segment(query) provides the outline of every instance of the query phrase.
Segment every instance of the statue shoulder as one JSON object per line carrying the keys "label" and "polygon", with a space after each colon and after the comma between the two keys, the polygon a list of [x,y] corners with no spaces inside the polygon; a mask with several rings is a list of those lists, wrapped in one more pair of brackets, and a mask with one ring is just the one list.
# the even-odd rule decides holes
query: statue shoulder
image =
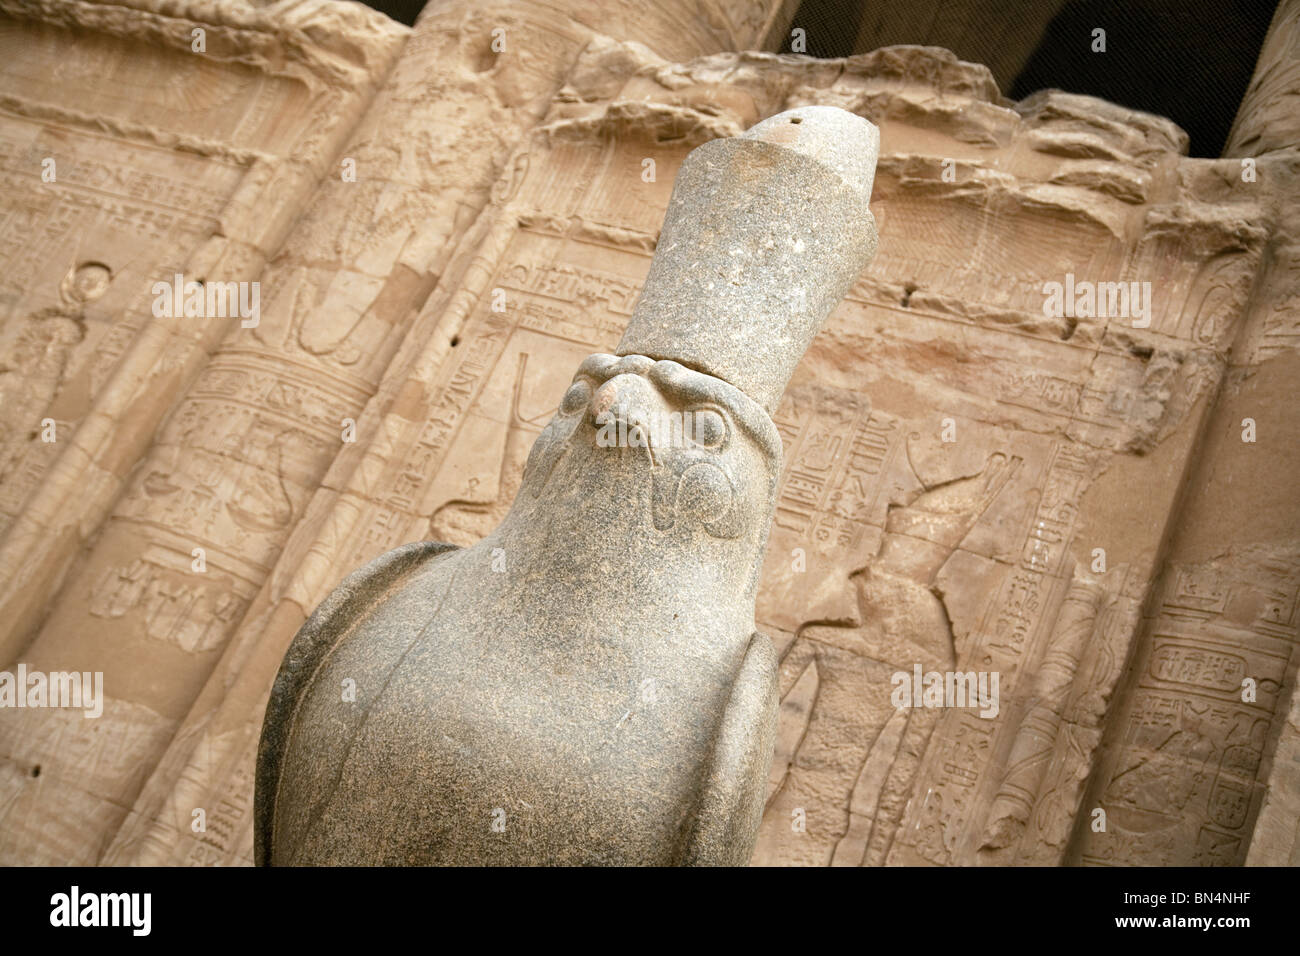
{"label": "statue shoulder", "polygon": [[258,865],[268,865],[275,799],[282,760],[298,701],[329,653],[379,601],[410,574],[430,561],[459,548],[454,545],[431,541],[407,544],[387,552],[347,576],[321,603],[297,632],[279,668],[268,701],[257,755],[255,801],[255,857]]}

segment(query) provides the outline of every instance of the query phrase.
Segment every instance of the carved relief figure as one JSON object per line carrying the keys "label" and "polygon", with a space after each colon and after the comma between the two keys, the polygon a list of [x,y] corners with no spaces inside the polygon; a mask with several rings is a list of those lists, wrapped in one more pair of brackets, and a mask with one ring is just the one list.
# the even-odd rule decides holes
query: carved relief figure
{"label": "carved relief figure", "polygon": [[83,262],[70,269],[60,284],[58,305],[40,309],[23,319],[11,350],[0,362],[0,465],[0,478],[8,474],[29,438],[38,432],[42,418],[64,382],[72,352],[85,337],[85,307],[107,291],[113,275],[108,267],[97,262]]}
{"label": "carved relief figure", "polygon": [[[937,581],[943,566],[1021,466],[1021,458],[1000,452],[990,455],[978,473],[929,484],[912,468],[921,486],[908,501],[890,506],[877,554],[868,566],[849,577],[857,595],[857,617],[847,624],[809,624],[802,628],[781,667],[788,678],[821,660],[819,692],[798,752],[793,754],[789,771],[774,784],[761,830],[762,863],[882,864],[908,799],[915,770],[941,712],[935,708],[896,710],[891,701],[891,675],[921,666],[923,672],[952,670],[957,664],[951,624]],[[808,820],[804,831],[791,831],[792,815],[801,805],[812,805],[811,792],[845,794],[832,805],[849,807],[848,820]]]}

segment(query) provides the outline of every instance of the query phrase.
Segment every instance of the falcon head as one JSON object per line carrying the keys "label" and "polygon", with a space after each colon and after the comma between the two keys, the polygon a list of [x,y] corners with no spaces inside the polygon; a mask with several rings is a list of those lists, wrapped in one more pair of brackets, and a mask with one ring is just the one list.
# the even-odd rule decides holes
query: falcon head
{"label": "falcon head", "polygon": [[635,355],[594,354],[583,361],[561,401],[557,413],[535,442],[525,469],[524,490],[539,498],[552,482],[578,480],[594,471],[607,474],[612,484],[636,482],[638,473],[650,477],[649,517],[656,531],[700,527],[715,538],[738,538],[753,530],[766,531],[780,467],[781,443],[774,424],[760,405],[739,389],[715,377],[695,371],[676,362]]}

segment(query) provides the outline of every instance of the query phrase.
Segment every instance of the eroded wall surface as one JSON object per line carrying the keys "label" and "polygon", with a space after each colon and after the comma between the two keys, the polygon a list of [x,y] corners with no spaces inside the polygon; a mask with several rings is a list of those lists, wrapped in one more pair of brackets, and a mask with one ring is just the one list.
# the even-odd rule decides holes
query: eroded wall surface
{"label": "eroded wall surface", "polygon": [[[1296,223],[1300,160],[1284,116],[1297,82],[1294,3],[1280,9],[1225,159],[1187,159],[1185,136],[1171,121],[1059,91],[1008,102],[985,69],[936,48],[893,47],[839,61],[738,51],[779,47],[791,4],[431,4],[412,32],[352,3],[310,0],[260,6],[0,0],[0,216],[0,426],[0,667],[105,672],[104,716],[59,709],[0,709],[0,859],[7,863],[249,864],[252,771],[263,706],[280,659],[304,618],[347,573],[391,547],[426,538],[468,545],[496,525],[514,497],[527,453],[584,356],[616,345],[644,279],[677,167],[692,147],[795,105],[840,105],[879,124],[883,143],[873,199],[881,250],[806,354],[776,415],[786,458],[757,612],[782,657],[782,721],[755,863],[816,865],[1077,863],[1206,864],[1294,861],[1297,852],[1294,695],[1300,541],[1292,468],[1300,297]],[[260,320],[153,315],[151,286],[176,274],[207,281],[259,281]],[[896,708],[896,673],[996,674],[996,706]],[[1075,307],[1052,313],[1045,282],[1071,287]],[[1101,307],[1078,298],[1101,282]]]}

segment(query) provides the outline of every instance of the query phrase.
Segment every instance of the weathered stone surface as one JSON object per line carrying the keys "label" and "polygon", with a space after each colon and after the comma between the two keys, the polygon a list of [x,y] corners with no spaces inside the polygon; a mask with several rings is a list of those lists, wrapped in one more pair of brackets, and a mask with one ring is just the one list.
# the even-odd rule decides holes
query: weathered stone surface
{"label": "weathered stone surface", "polygon": [[673,360],[724,379],[750,394],[771,415],[790,377],[825,318],[854,284],[865,258],[875,253],[876,229],[868,204],[879,148],[879,132],[852,114],[830,107],[802,107],[765,120],[740,137],[704,144],[682,166],[646,284],[618,350]]}
{"label": "weathered stone surface", "polygon": [[[708,5],[670,3],[629,17],[621,4],[570,4],[585,23],[515,4],[435,3],[414,33],[357,4],[288,0],[272,4],[50,2],[4,4],[0,35],[10,46],[5,117],[17,115],[16,151],[8,171],[29,221],[13,220],[12,255],[49,273],[35,278],[26,266],[5,271],[34,314],[54,304],[60,281],[82,263],[105,264],[114,275],[48,407],[16,434],[25,459],[2,485],[12,519],[0,548],[0,657],[52,670],[73,656],[105,676],[108,715],[98,724],[39,709],[0,714],[0,750],[15,772],[4,781],[0,860],[92,863],[119,832],[124,846],[157,848],[148,832],[187,775],[187,760],[220,761],[228,744],[202,737],[217,704],[227,700],[218,664],[242,624],[263,635],[263,602],[279,603],[272,567],[310,509],[349,422],[359,418],[467,227],[488,202],[500,159],[543,114],[572,60],[596,31],[633,30],[680,57],[752,44],[777,25],[768,2],[749,3],[722,19]],[[150,316],[150,285],[180,272],[188,279],[261,281],[261,322]],[[190,858],[203,861],[248,811],[236,782],[231,793],[203,802],[219,825],[196,834],[189,806],[179,832],[195,835]],[[76,333],[63,332],[39,375],[49,379]],[[59,442],[39,441],[41,414],[57,420]],[[252,781],[251,761],[230,758],[234,780]],[[63,179],[44,185],[41,162],[56,158]],[[194,548],[202,548],[208,571],[194,572]],[[496,27],[505,31],[505,47],[492,50]],[[248,704],[260,709],[265,687]],[[125,819],[138,802],[142,819]]]}
{"label": "weathered stone surface", "polygon": [[[878,125],[882,147],[871,203],[881,251],[814,338],[773,416],[784,448],[774,524],[756,595],[756,620],[780,658],[781,718],[755,862],[808,864],[1233,863],[1295,860],[1296,495],[1297,203],[1295,0],[1281,3],[1224,159],[1187,159],[1184,133],[1168,120],[1056,90],[1010,102],[987,69],[935,48],[909,46],[827,61],[765,53],[784,39],[789,3],[435,3],[410,32],[345,3],[0,2],[0,210],[0,388],[6,392],[0,510],[0,668],[103,669],[107,699],[98,722],[66,709],[0,711],[0,861],[182,864],[252,863],[253,768],[263,709],[280,661],[310,612],[354,569],[403,544],[435,538],[469,548],[502,522],[520,487],[526,456],[588,354],[616,352],[651,263],[675,174],[689,151],[793,107],[837,105]],[[263,324],[149,315],[149,284],[173,274],[262,281]],[[890,677],[918,665],[1000,674],[1000,710],[894,708]],[[1149,318],[1083,309],[1045,315],[1045,284],[1150,282]],[[1255,701],[1226,685],[1224,674],[1257,680]],[[59,182],[40,181],[41,159],[57,159]],[[209,29],[206,54],[190,49],[197,26]],[[41,442],[41,419],[55,419],[58,441]],[[1089,829],[1098,808],[1110,818],[1105,835]],[[356,182],[341,179],[342,159],[356,159]]]}
{"label": "weathered stone surface", "polygon": [[808,342],[875,251],[875,227],[867,206],[879,139],[872,124],[837,109],[815,106],[778,114],[738,138],[701,145],[682,164],[651,273],[616,355],[596,354],[582,362],[552,421],[535,440],[514,504],[500,526],[473,546],[415,545],[389,553],[348,579],[294,638],[273,690],[259,752],[255,822],[259,861],[269,864],[669,863],[742,864],[750,859],[763,806],[776,716],[776,661],[770,640],[754,630],[754,601],[780,473],[781,442],[769,413]]}

